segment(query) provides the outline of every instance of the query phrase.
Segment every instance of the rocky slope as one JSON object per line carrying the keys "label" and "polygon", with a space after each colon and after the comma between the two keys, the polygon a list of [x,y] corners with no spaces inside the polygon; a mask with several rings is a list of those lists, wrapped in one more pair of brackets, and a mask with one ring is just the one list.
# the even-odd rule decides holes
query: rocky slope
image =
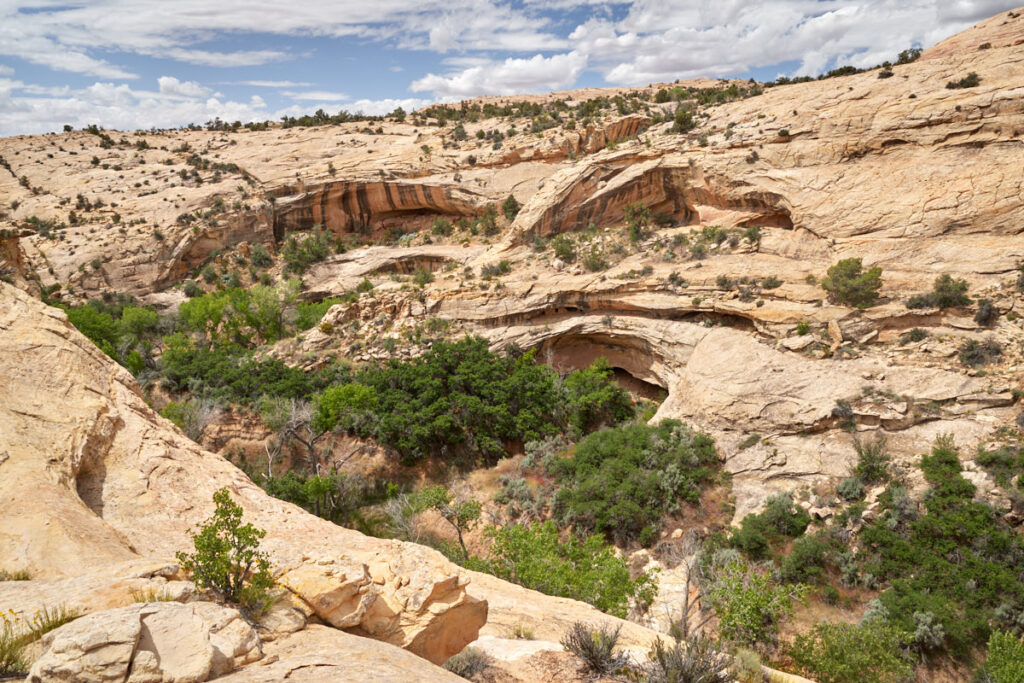
{"label": "rocky slope", "polygon": [[[55,599],[90,614],[49,637],[33,674],[40,680],[84,675],[94,631],[108,634],[96,659],[112,679],[147,680],[159,662],[185,661],[199,673],[163,670],[164,680],[200,680],[230,672],[234,680],[331,679],[342,667],[393,680],[452,680],[437,665],[472,641],[495,657],[504,681],[570,675],[555,643],[573,621],[613,620],[580,603],[549,597],[456,567],[433,550],[344,530],[265,494],[223,458],[199,447],[151,409],[134,379],[34,296],[60,288],[68,302],[123,291],[170,310],[185,298],[179,285],[209,261],[222,265],[263,243],[276,256],[290,236],[321,226],[335,236],[377,242],[323,259],[303,274],[305,299],[350,295],[311,330],[264,351],[307,368],[339,355],[358,362],[420,352],[410,335],[429,319],[442,321],[450,335],[481,334],[497,347],[537,348],[540,360],[567,371],[603,356],[643,395],[663,399],[655,417],[681,418],[713,433],[732,479],[734,521],[757,509],[776,491],[790,491],[819,518],[834,514],[821,493],[847,475],[856,458],[855,440],[882,434],[911,484],[923,484],[913,461],[936,435],[952,432],[965,455],[1018,415],[1024,355],[1019,265],[1024,261],[1024,84],[1024,14],[1002,13],[891,69],[778,87],[711,107],[695,106],[696,128],[681,134],[671,132],[674,104],[652,101],[661,85],[638,89],[639,110],[619,115],[613,106],[580,120],[532,131],[528,117],[488,118],[465,123],[465,137],[418,114],[407,120],[268,130],[90,131],[0,139],[0,274],[18,287],[0,286],[0,570],[29,570],[32,582],[0,582],[0,606],[26,616]],[[282,593],[266,624],[254,629],[236,614],[197,600],[186,607],[135,606],[136,596],[154,591],[196,599],[173,559],[223,486],[266,534]],[[828,302],[818,281],[832,263],[851,256],[883,269],[882,299],[866,311]],[[973,322],[974,308],[908,309],[903,302],[945,272],[968,281],[971,297],[991,299],[1000,317],[990,328]],[[512,221],[499,216],[493,230],[432,233],[433,222],[474,218],[512,194],[524,205]],[[1003,344],[1002,359],[981,372],[957,361],[960,343],[991,338]],[[536,96],[537,103],[632,95],[630,88]],[[631,241],[624,226],[628,205],[648,208],[652,223]],[[623,621],[625,644],[647,649],[656,632]],[[1008,510],[989,477],[966,463],[981,494]],[[537,647],[507,640],[522,623],[537,632]],[[751,84],[706,82],[665,84],[722,90]],[[971,72],[981,79],[975,87],[946,88]],[[195,637],[177,644],[158,634],[180,631]],[[928,332],[924,340],[901,338],[914,327]],[[373,292],[353,293],[364,278],[373,281]],[[556,236],[574,251],[555,253]]]}

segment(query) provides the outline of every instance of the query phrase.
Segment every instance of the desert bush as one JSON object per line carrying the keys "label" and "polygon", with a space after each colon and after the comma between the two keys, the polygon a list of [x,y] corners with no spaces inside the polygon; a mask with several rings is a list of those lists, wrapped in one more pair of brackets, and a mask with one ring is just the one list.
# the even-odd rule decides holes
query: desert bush
{"label": "desert bush", "polygon": [[572,241],[567,237],[563,235],[559,235],[551,239],[550,244],[556,256],[565,263],[571,263],[575,261],[576,257],[576,251]]}
{"label": "desert bush", "polygon": [[496,263],[487,264],[481,267],[481,277],[488,278],[498,277],[507,274],[511,271],[511,266],[508,260],[504,259]]}
{"label": "desert bush", "polygon": [[1002,355],[1002,347],[1000,343],[993,339],[979,340],[975,339],[971,339],[964,342],[959,349],[959,359],[962,364],[972,367],[978,367],[986,365],[995,361]]}
{"label": "desert bush", "polygon": [[803,586],[784,586],[773,581],[770,575],[749,567],[741,561],[734,561],[718,571],[708,587],[707,594],[709,602],[719,619],[719,632],[724,639],[740,644],[756,644],[764,646],[775,641],[780,620],[792,611],[792,604],[795,599],[802,599],[806,592]]}
{"label": "desert bush", "polygon": [[854,471],[855,476],[862,482],[869,485],[885,482],[889,477],[890,458],[887,451],[887,443],[884,436],[879,436],[870,441],[864,441],[858,438],[854,440],[854,446],[858,456],[858,461]]}
{"label": "desert bush", "polygon": [[429,270],[420,267],[415,270],[412,277],[416,285],[423,287],[435,280],[434,274]]}
{"label": "desert bush", "polygon": [[297,329],[301,331],[307,330],[317,325],[329,309],[335,304],[342,303],[342,299],[334,297],[330,297],[318,302],[301,302],[296,305],[295,314],[295,324]]}
{"label": "desert bush", "polygon": [[971,303],[971,299],[966,295],[968,284],[964,279],[954,279],[948,274],[943,274],[936,278],[933,287],[933,292],[915,295],[906,301],[906,307],[913,309],[938,307],[943,309],[947,308],[967,306]]}
{"label": "desert bush", "polygon": [[904,683],[913,672],[913,668],[904,651],[911,639],[911,635],[879,619],[858,625],[843,623],[819,623],[811,632],[797,636],[790,650],[790,656],[801,669],[820,683],[858,683],[868,680],[879,683]]}
{"label": "desert bush", "polygon": [[18,570],[0,570],[0,582],[5,581],[26,581],[31,580],[31,573],[25,569]]}
{"label": "desert bush", "polygon": [[590,671],[599,675],[610,675],[627,664],[628,658],[625,654],[615,651],[622,626],[590,626],[581,622],[575,622],[562,637],[561,643],[564,648],[581,659]]}
{"label": "desert bush", "polygon": [[790,494],[779,494],[768,498],[764,511],[758,514],[749,514],[741,520],[740,528],[733,531],[729,538],[729,544],[753,559],[761,559],[767,555],[769,543],[783,537],[795,538],[802,534],[810,522],[810,516],[800,507],[795,505]]}
{"label": "desert bush", "polygon": [[182,567],[189,572],[198,587],[211,589],[221,600],[237,603],[255,612],[265,611],[269,604],[269,592],[273,585],[268,556],[258,548],[266,533],[249,523],[242,524],[242,507],[233,502],[227,489],[220,489],[212,495],[216,508],[212,516],[192,534],[192,541],[195,549],[193,553],[178,552],[176,556]]}
{"label": "desert bush", "polygon": [[664,420],[656,426],[637,424],[595,432],[578,443],[573,457],[554,460],[551,466],[556,480],[561,487],[555,495],[554,509],[559,518],[579,529],[599,532],[620,543],[654,541],[660,518],[677,510],[682,501],[698,502],[701,486],[713,479],[717,458],[713,440],[706,435],[692,430],[675,420]]}
{"label": "desert bush", "polygon": [[866,271],[862,271],[862,260],[858,258],[848,258],[840,261],[828,269],[827,275],[822,281],[822,287],[826,290],[833,301],[860,308],[870,307],[876,301],[881,285],[881,268],[877,266],[873,267]]}
{"label": "desert bush", "polygon": [[947,82],[946,87],[948,89],[964,89],[978,86],[980,84],[981,80],[977,73],[972,72],[963,78],[957,81],[951,81]]}
{"label": "desert bush", "polygon": [[517,216],[521,208],[520,204],[511,193],[502,203],[502,211],[506,218],[511,221]]}
{"label": "desert bush", "polygon": [[503,527],[489,527],[485,532],[493,540],[487,559],[472,558],[466,565],[546,594],[584,601],[607,613],[625,618],[631,598],[648,605],[654,595],[654,578],[646,573],[632,580],[625,559],[616,556],[614,547],[609,545],[598,535],[582,537],[570,532],[562,541],[553,521],[527,525],[514,524]]}
{"label": "desert bush", "polygon": [[975,314],[974,319],[976,323],[985,327],[992,325],[998,317],[999,314],[991,299],[986,298],[978,299],[978,309]]}
{"label": "desert bush", "polygon": [[261,244],[255,244],[251,250],[251,261],[253,265],[259,268],[263,268],[268,267],[273,264],[273,259],[265,245]]}
{"label": "desert bush", "polygon": [[733,680],[730,670],[729,658],[718,650],[709,638],[697,635],[687,640],[665,645],[660,638],[656,640],[650,654],[650,662],[644,670],[646,683],[729,683]]}
{"label": "desert bush", "polygon": [[459,653],[450,657],[442,667],[458,676],[468,680],[472,680],[474,676],[482,672],[489,666],[491,659],[489,655],[482,651],[476,648],[467,646]]}
{"label": "desert bush", "polygon": [[864,485],[858,477],[849,477],[844,479],[837,485],[836,492],[843,500],[850,502],[860,500],[864,495]]}
{"label": "desert bush", "polygon": [[595,245],[585,251],[582,257],[582,264],[589,272],[596,272],[607,269],[609,265],[603,250]]}
{"label": "desert bush", "polygon": [[926,330],[919,328],[914,328],[900,335],[899,339],[901,344],[907,344],[921,341],[929,336]]}

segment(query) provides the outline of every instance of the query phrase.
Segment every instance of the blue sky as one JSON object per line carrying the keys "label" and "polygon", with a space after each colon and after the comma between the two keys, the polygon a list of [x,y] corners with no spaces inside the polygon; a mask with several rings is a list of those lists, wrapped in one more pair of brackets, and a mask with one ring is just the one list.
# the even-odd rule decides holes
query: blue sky
{"label": "blue sky", "polygon": [[391,0],[364,1],[194,0],[0,0],[0,135],[39,133],[92,123],[120,129],[179,126],[213,119],[267,120],[324,109],[332,113],[342,109],[374,114],[486,94],[511,94],[608,85],[637,85],[697,76],[774,78],[779,75],[813,75],[842,64],[872,66],[913,45],[926,47],[982,19],[1015,6],[1020,0],[851,0],[636,0],[624,3],[589,0]]}

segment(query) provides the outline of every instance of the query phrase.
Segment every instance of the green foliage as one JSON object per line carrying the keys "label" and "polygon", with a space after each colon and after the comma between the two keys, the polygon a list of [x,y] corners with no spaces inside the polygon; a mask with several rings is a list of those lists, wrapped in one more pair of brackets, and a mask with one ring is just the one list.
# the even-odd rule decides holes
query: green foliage
{"label": "green foliage", "polygon": [[855,438],[854,446],[858,456],[858,461],[853,474],[864,484],[870,485],[887,482],[889,478],[890,457],[887,452],[887,444],[884,436],[879,436],[871,441],[863,441]]}
{"label": "green foliage", "polygon": [[118,295],[105,300],[95,299],[82,306],[63,307],[71,323],[107,355],[130,370],[133,374],[138,375],[151,360],[151,350],[156,334],[159,317],[154,310],[134,306],[134,297]]}
{"label": "green foliage", "polygon": [[629,237],[631,243],[636,244],[647,237],[648,233],[647,229],[650,223],[651,217],[651,213],[649,208],[639,202],[635,202],[626,206],[624,210],[625,219],[627,224]]}
{"label": "green foliage", "polygon": [[564,235],[559,235],[551,239],[550,244],[556,256],[565,263],[573,263],[576,259],[576,250],[572,241]]}
{"label": "green foliage", "polygon": [[959,359],[962,364],[972,367],[978,367],[986,365],[999,359],[1002,354],[1002,347],[1000,343],[993,339],[979,340],[975,339],[971,339],[964,342],[959,349]]}
{"label": "green foliage", "polygon": [[607,269],[609,265],[604,252],[597,245],[592,245],[583,253],[581,261],[584,267],[591,272],[597,272]]}
{"label": "green foliage", "polygon": [[374,437],[396,449],[408,461],[431,454],[480,456],[491,461],[505,453],[505,443],[533,441],[557,433],[570,424],[587,423],[587,415],[604,415],[610,421],[624,418],[623,402],[625,395],[600,368],[587,370],[582,380],[571,374],[560,389],[555,372],[534,362],[534,352],[501,356],[490,351],[485,339],[468,337],[458,342],[438,342],[424,355],[409,361],[391,360],[387,365],[360,373],[358,381],[377,390],[376,424],[361,431],[362,435]]}
{"label": "green foliage", "polygon": [[265,245],[261,244],[257,244],[252,247],[251,254],[251,261],[252,265],[258,268],[263,268],[268,267],[273,264],[273,259]]}
{"label": "green foliage", "polygon": [[377,394],[373,387],[355,383],[348,383],[330,386],[318,395],[315,414],[313,418],[313,427],[318,430],[329,431],[337,428],[350,429],[358,427],[377,406]]}
{"label": "green foliage", "polygon": [[943,309],[947,308],[968,306],[972,301],[966,294],[969,284],[963,279],[954,279],[948,274],[943,274],[935,279],[932,293],[915,295],[906,301],[906,307],[913,309],[938,307]]}
{"label": "green foliage", "polygon": [[866,271],[862,271],[862,260],[858,258],[848,258],[840,261],[828,269],[827,275],[822,281],[822,286],[829,294],[830,299],[836,302],[860,308],[870,307],[876,301],[881,285],[881,268],[876,266]]}
{"label": "green foliage", "polygon": [[909,679],[914,669],[904,652],[911,639],[910,634],[880,620],[873,620],[859,625],[820,622],[810,633],[797,636],[789,654],[795,662],[806,673],[821,683],[859,683],[870,680],[875,683],[902,683]]}
{"label": "green foliage", "polygon": [[570,532],[564,541],[560,541],[557,526],[551,521],[529,525],[511,525],[499,528],[489,527],[486,532],[493,540],[487,560],[474,559],[468,566],[547,594],[584,601],[605,612],[625,618],[630,598],[634,597],[649,604],[655,591],[653,576],[644,574],[633,581],[626,560],[616,556],[614,547],[607,545],[599,535],[580,537]]}
{"label": "green foliage", "polygon": [[415,284],[422,288],[435,280],[435,276],[431,271],[421,267],[415,269],[412,277]]}
{"label": "green foliage", "polygon": [[280,476],[263,477],[258,481],[268,494],[299,506],[310,512],[340,525],[348,526],[363,523],[360,513],[361,508],[386,501],[396,493],[396,486],[382,481],[370,481],[358,475],[334,471],[324,474],[305,477],[289,470]]}
{"label": "green foliage", "polygon": [[713,440],[708,436],[691,430],[676,420],[664,420],[656,426],[638,424],[595,432],[577,444],[573,458],[557,459],[551,463],[551,469],[560,487],[555,497],[554,511],[563,521],[585,531],[597,531],[620,543],[628,543],[644,536],[645,540],[657,538],[656,529],[663,516],[677,510],[681,501],[698,502],[701,486],[712,479],[717,458]]}
{"label": "green foliage", "polygon": [[312,264],[324,260],[330,254],[334,245],[334,239],[328,232],[316,228],[300,242],[293,234],[285,242],[280,252],[285,264],[285,272],[300,275],[306,272]]}
{"label": "green foliage", "polygon": [[948,89],[964,89],[978,86],[980,84],[981,80],[977,73],[972,72],[963,78],[957,81],[948,81],[945,87]]}
{"label": "green foliage", "polygon": [[991,622],[1012,617],[1024,607],[1024,588],[1018,568],[1024,564],[1024,546],[987,504],[974,502],[975,487],[962,476],[959,458],[949,439],[938,439],[930,455],[922,457],[921,468],[930,487],[923,500],[924,514],[906,506],[895,494],[883,495],[884,512],[860,532],[862,546],[858,559],[864,572],[891,584],[879,598],[891,622],[907,632],[919,634],[917,648],[922,652],[940,647],[957,657],[966,657],[974,646],[988,638]]}
{"label": "green foliage", "polygon": [[975,322],[983,326],[990,326],[999,318],[999,312],[995,307],[991,299],[985,298],[978,299],[978,308],[974,317]]}
{"label": "green foliage", "polygon": [[740,644],[764,644],[774,642],[780,620],[791,612],[793,599],[802,599],[806,592],[803,586],[783,586],[773,581],[770,575],[749,567],[741,561],[734,561],[722,568],[712,581],[707,593],[709,601],[719,619],[719,632],[724,639]]}
{"label": "green foliage", "polygon": [[232,344],[242,347],[248,347],[262,343],[271,343],[287,336],[290,332],[284,311],[296,301],[301,284],[295,279],[272,286],[257,285],[249,289],[231,288],[195,297],[179,306],[179,315],[183,326],[197,335],[198,339],[212,345]]}
{"label": "green foliage", "polygon": [[760,559],[766,556],[770,542],[784,537],[795,538],[803,534],[810,522],[810,517],[801,507],[794,504],[790,494],[779,494],[768,498],[764,511],[758,514],[750,514],[743,518],[740,528],[732,533],[729,540],[731,546],[739,549],[752,559]]}
{"label": "green foliage", "polygon": [[468,552],[464,540],[464,532],[470,530],[480,518],[482,507],[481,502],[474,500],[457,500],[445,486],[432,486],[422,490],[417,494],[414,500],[414,508],[418,510],[432,509],[438,512],[449,524],[456,531],[459,544],[464,557],[468,557]]}
{"label": "green foliage", "polygon": [[693,129],[697,126],[697,122],[694,117],[692,112],[687,106],[679,105],[676,110],[673,117],[673,125],[670,132],[680,134],[685,133]]}
{"label": "green foliage", "polygon": [[487,264],[481,267],[481,277],[487,279],[501,276],[507,274],[511,271],[511,265],[509,261],[505,259],[503,259],[496,263]]}
{"label": "green foliage", "polygon": [[301,302],[297,304],[295,312],[295,325],[298,330],[307,330],[317,325],[329,309],[334,305],[342,302],[342,298],[333,297],[317,302]]}
{"label": "green foliage", "polygon": [[195,553],[177,552],[177,558],[183,568],[190,572],[193,580],[199,587],[211,589],[222,600],[237,603],[255,611],[262,611],[268,606],[269,592],[273,585],[268,557],[258,548],[266,533],[249,523],[242,525],[242,507],[233,502],[227,489],[220,489],[212,495],[216,506],[215,512],[192,536]]}
{"label": "green foliage", "polygon": [[624,654],[615,652],[620,632],[621,626],[612,627],[606,626],[593,627],[577,621],[568,629],[561,639],[561,643],[565,650],[579,657],[590,671],[600,676],[611,675],[628,663],[628,657]]}
{"label": "green foliage", "polygon": [[634,417],[634,410],[628,393],[614,382],[613,370],[604,358],[598,358],[590,367],[570,373],[562,382],[563,409],[567,415],[567,421],[576,434],[584,434],[605,425],[610,426]]}
{"label": "green foliage", "polygon": [[1001,631],[994,631],[988,639],[988,653],[984,668],[985,680],[991,683],[1024,683],[1024,643],[1014,634]]}
{"label": "green foliage", "polygon": [[25,635],[16,628],[15,624],[7,620],[6,615],[0,615],[0,677],[23,677],[28,671],[30,663],[25,652],[26,640]]}
{"label": "green foliage", "polygon": [[782,580],[791,583],[808,583],[817,580],[822,576],[827,558],[834,549],[832,544],[825,534],[805,534],[797,538],[789,554],[784,557],[780,565],[779,573]]}
{"label": "green foliage", "polygon": [[521,206],[514,196],[511,193],[504,201],[501,207],[503,213],[508,220],[513,220],[518,214],[521,208]]}

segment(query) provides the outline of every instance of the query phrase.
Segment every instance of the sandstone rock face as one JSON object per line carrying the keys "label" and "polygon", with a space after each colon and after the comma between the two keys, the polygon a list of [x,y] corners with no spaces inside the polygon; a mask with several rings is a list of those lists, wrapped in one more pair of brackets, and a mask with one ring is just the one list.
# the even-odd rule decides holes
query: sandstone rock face
{"label": "sandstone rock face", "polygon": [[256,633],[237,611],[209,603],[182,604],[166,602],[133,605],[86,615],[47,634],[42,641],[42,654],[32,667],[28,680],[34,683],[53,681],[128,681],[132,683],[200,683],[261,658]]}
{"label": "sandstone rock face", "polygon": [[393,681],[397,683],[457,683],[463,679],[406,651],[384,643],[348,634],[334,629],[313,625],[301,632],[273,642],[264,647],[265,659],[217,679],[226,683],[276,683],[284,680],[311,683],[332,683],[336,681]]}
{"label": "sandstone rock face", "polygon": [[359,627],[374,637],[405,647],[433,661],[442,662],[472,640],[486,619],[487,604],[466,594],[466,575],[433,551],[412,544],[368,538],[312,516],[291,505],[269,497],[223,459],[200,449],[147,407],[131,377],[70,326],[63,315],[9,286],[0,284],[0,374],[5,380],[0,408],[0,452],[7,456],[0,465],[0,496],[5,502],[0,544],[4,568],[28,568],[35,577],[57,577],[104,569],[145,558],[172,558],[176,551],[190,548],[188,531],[211,514],[213,492],[225,486],[244,508],[247,519],[268,532],[265,546],[284,585],[332,625]]}

